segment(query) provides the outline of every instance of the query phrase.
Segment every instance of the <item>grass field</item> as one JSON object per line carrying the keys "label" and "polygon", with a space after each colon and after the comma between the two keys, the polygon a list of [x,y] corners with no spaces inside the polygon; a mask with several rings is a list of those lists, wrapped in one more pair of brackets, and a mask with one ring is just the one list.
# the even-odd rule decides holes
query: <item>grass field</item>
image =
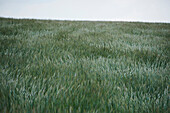
{"label": "grass field", "polygon": [[95,112],[102,113],[116,112],[125,113],[162,113],[160,112],[168,113],[170,110],[169,96],[170,70],[170,23],[150,23],[128,22],[97,22],[63,21],[41,20],[12,19],[0,18],[0,112],[9,113],[7,112],[16,113],[37,113],[46,112],[50,113],[57,112],[68,112],[72,113],[81,112],[87,112],[91,113]]}

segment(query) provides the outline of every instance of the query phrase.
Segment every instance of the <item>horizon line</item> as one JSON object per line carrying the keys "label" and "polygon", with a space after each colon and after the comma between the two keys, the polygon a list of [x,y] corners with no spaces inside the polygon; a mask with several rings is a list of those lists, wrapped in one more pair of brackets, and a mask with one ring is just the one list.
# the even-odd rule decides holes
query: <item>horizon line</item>
{"label": "horizon line", "polygon": [[165,22],[161,21],[147,21],[143,20],[145,21],[131,20],[120,20],[106,19],[71,19],[65,18],[61,19],[57,18],[43,18],[29,17],[19,17],[5,16],[0,16],[0,18],[12,19],[16,19],[31,20],[47,20],[62,21],[80,21],[84,22],[82,21],[89,22],[127,22],[142,23],[156,23],[160,24],[158,23],[165,24],[170,24],[170,22],[168,21],[163,21]]}

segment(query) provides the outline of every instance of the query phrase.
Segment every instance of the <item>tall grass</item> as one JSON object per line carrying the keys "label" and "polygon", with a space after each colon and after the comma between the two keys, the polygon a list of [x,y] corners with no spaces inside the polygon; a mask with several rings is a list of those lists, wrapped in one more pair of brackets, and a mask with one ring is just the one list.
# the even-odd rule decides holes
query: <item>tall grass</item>
{"label": "tall grass", "polygon": [[168,113],[169,109],[169,102],[170,48],[170,24],[150,23],[109,22],[90,22],[68,21],[35,20],[17,19],[10,19],[0,18],[0,112],[22,113],[25,112],[32,113],[51,112],[90,112],[88,113],[97,112],[121,112],[130,113],[147,112],[156,113],[163,112]]}

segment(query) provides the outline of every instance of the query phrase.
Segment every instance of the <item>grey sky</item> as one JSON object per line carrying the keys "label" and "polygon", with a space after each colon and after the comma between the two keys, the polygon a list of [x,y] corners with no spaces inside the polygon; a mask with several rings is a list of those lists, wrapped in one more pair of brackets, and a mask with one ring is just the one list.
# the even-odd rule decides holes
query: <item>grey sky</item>
{"label": "grey sky", "polygon": [[3,17],[27,18],[51,19],[59,19],[78,20],[97,20],[130,21],[137,21],[158,22],[170,22],[170,0],[0,0],[0,16]]}

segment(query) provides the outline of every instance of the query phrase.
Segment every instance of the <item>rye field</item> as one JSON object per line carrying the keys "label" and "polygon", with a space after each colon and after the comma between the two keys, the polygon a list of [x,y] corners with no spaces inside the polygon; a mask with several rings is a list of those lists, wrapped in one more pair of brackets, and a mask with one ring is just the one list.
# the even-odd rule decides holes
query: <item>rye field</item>
{"label": "rye field", "polygon": [[0,18],[0,112],[5,113],[166,113],[170,112],[170,97],[169,93],[170,79],[170,23],[151,23],[129,22],[75,21],[40,20],[28,19],[20,19]]}

